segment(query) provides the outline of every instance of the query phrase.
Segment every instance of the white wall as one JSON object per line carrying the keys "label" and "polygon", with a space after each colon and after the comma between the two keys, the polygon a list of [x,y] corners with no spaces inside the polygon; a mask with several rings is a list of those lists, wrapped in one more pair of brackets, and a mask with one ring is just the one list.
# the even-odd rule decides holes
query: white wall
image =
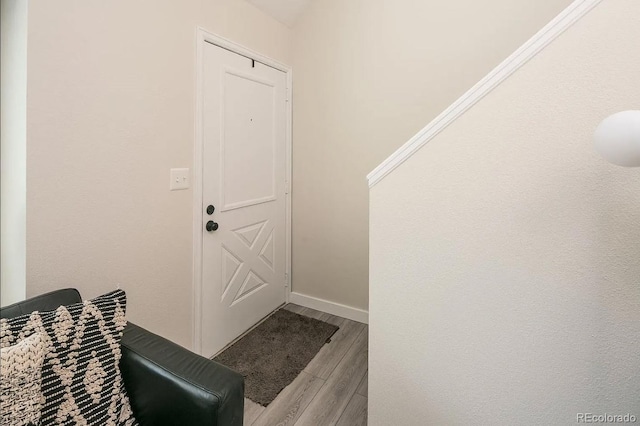
{"label": "white wall", "polygon": [[196,29],[198,25],[280,61],[290,63],[290,30],[241,0],[114,0],[109,2],[94,0],[31,0],[29,14],[27,232],[27,295],[31,296],[65,286],[77,287],[86,298],[117,288],[117,283],[128,292],[128,319],[183,345],[192,347],[192,190],[169,192],[169,168],[192,167],[194,131]]}
{"label": "white wall", "polygon": [[1,67],[0,72],[0,132],[1,148],[0,157],[1,213],[0,239],[1,243],[0,258],[0,305],[4,306],[24,299],[26,294],[25,262],[26,258],[25,240],[26,236],[26,140],[27,64],[27,26],[28,0],[0,0],[0,7],[0,56]]}
{"label": "white wall", "polygon": [[577,413],[640,414],[640,169],[625,169],[607,163],[593,151],[592,133],[602,118],[620,110],[637,109],[640,98],[639,2],[635,0],[606,0],[371,190],[370,327],[369,411],[370,425],[467,424],[575,424]]}
{"label": "white wall", "polygon": [[365,175],[566,6],[570,0],[502,0],[480,1],[464,0],[442,1],[407,0],[392,2],[385,0],[322,0],[313,2],[294,28],[293,65],[294,69],[293,114],[293,260],[292,285],[295,292],[362,309],[368,309],[368,191]]}

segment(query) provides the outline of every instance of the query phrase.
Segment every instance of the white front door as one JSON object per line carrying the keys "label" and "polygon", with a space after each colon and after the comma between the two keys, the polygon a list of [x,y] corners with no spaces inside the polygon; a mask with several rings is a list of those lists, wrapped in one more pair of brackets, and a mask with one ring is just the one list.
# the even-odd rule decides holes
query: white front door
{"label": "white front door", "polygon": [[286,168],[286,73],[209,43],[204,43],[203,71],[203,224],[202,319],[202,355],[212,356],[285,302],[286,210],[285,190]]}

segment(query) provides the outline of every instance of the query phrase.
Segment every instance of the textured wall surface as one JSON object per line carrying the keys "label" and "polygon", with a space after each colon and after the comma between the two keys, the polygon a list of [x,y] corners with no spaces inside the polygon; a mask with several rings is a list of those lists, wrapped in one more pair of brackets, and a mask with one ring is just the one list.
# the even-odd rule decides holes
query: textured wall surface
{"label": "textured wall surface", "polygon": [[640,2],[633,0],[610,0],[597,7],[375,187],[371,191],[371,254],[369,415],[370,425],[463,424],[575,424],[577,413],[640,414],[640,169],[626,169],[606,163],[593,149],[592,132],[603,118],[619,110],[638,109],[640,97]]}
{"label": "textured wall surface", "polygon": [[368,309],[368,188],[364,176],[562,10],[571,0],[502,0],[480,1],[464,0],[442,1],[406,0],[393,2],[385,0],[323,0],[313,2],[294,28],[293,49],[294,82],[293,153],[293,291],[363,309]]}
{"label": "textured wall surface", "polygon": [[192,190],[169,192],[169,168],[192,167],[194,134],[196,25],[286,63],[290,63],[290,30],[241,0],[137,1],[31,0],[29,12],[27,232],[27,296],[66,286],[78,287],[85,298],[115,289],[117,284],[127,291],[129,319],[183,345],[192,346]]}

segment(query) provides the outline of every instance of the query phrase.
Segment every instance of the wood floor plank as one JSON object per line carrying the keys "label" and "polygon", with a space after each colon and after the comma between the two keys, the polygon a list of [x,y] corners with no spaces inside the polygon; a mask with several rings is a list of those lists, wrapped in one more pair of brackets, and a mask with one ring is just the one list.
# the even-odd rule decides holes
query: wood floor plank
{"label": "wood floor plank", "polygon": [[244,400],[244,417],[243,426],[251,426],[254,422],[266,408],[246,398]]}
{"label": "wood floor plank", "polygon": [[367,371],[368,365],[368,334],[362,327],[355,341],[308,406],[294,425],[299,426],[316,426],[335,425],[345,410]]}
{"label": "wood floor plank", "polygon": [[342,325],[345,320],[344,318],[329,314],[327,314],[328,316],[324,321],[330,324],[335,325],[339,327]]}
{"label": "wood floor plank", "polygon": [[283,308],[293,312],[305,316],[327,322],[331,324],[338,325],[336,322],[341,322],[342,318],[326,313],[309,308],[293,304],[288,304]]}
{"label": "wood floor plank", "polygon": [[365,397],[356,393],[354,394],[339,420],[336,426],[367,426],[367,409],[368,399]]}
{"label": "wood floor plank", "polygon": [[303,371],[323,379],[327,379],[347,352],[360,333],[364,330],[365,326],[364,324],[353,321],[347,319],[343,319],[339,326],[339,330],[332,337],[330,343],[324,345]]}
{"label": "wood floor plank", "polygon": [[307,308],[298,305],[289,303],[282,308],[285,309],[295,313],[301,314],[302,311]]}
{"label": "wood floor plank", "polygon": [[319,311],[309,308],[305,307],[301,313],[301,315],[302,315],[322,321],[326,321],[327,318],[329,318],[330,314]]}
{"label": "wood floor plank", "polygon": [[358,388],[356,393],[362,396],[367,397],[368,397],[368,372],[367,372]]}
{"label": "wood floor plank", "polygon": [[282,308],[286,309],[292,312],[307,316],[313,318],[321,320],[334,325],[340,326],[344,318],[323,312],[315,310],[311,308],[304,307],[294,304],[289,303]]}
{"label": "wood floor plank", "polygon": [[254,422],[252,426],[270,426],[277,425],[282,426],[293,425],[324,384],[324,380],[318,378],[303,372],[277,396]]}

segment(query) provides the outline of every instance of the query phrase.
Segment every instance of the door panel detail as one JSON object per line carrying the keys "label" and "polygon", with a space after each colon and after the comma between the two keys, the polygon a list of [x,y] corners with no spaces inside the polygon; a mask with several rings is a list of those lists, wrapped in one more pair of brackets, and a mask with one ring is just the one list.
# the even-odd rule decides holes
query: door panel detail
{"label": "door panel detail", "polygon": [[255,273],[253,271],[249,271],[242,285],[236,295],[230,306],[233,306],[251,294],[259,290],[268,284]]}
{"label": "door panel detail", "polygon": [[225,247],[223,245],[222,250],[222,255],[223,259],[222,264],[222,281],[224,284],[223,291],[220,299],[224,299],[229,290],[232,283],[238,274],[243,263]]}
{"label": "door panel detail", "polygon": [[271,232],[259,254],[260,259],[273,271],[274,257],[273,231]]}
{"label": "door panel detail", "polygon": [[266,220],[261,222],[254,224],[242,227],[233,231],[240,240],[244,243],[250,248],[253,248],[253,246],[258,237],[265,226],[267,222]]}
{"label": "door panel detail", "polygon": [[275,146],[275,126],[273,114],[264,114],[265,110],[273,113],[274,99],[274,84],[237,71],[226,70],[222,84],[223,99],[222,117],[222,174],[221,191],[223,202],[223,211],[275,200]]}

